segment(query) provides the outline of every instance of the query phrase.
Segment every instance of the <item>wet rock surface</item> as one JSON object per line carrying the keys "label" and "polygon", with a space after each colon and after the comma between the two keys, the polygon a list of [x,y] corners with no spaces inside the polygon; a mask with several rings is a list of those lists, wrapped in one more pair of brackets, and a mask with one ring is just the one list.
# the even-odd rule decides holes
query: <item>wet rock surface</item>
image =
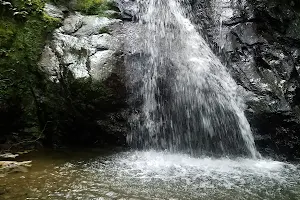
{"label": "wet rock surface", "polygon": [[278,156],[283,159],[295,160],[300,158],[299,143],[300,130],[299,111],[300,100],[299,53],[300,44],[299,35],[300,26],[299,21],[300,17],[299,10],[299,6],[296,1],[268,1],[264,0],[256,1],[219,1],[218,0],[209,2],[197,1],[190,1],[193,12],[194,23],[199,24],[200,30],[205,35],[211,46],[227,66],[237,83],[245,89],[244,92],[248,107],[246,111],[256,139],[256,143],[260,151],[266,156]]}

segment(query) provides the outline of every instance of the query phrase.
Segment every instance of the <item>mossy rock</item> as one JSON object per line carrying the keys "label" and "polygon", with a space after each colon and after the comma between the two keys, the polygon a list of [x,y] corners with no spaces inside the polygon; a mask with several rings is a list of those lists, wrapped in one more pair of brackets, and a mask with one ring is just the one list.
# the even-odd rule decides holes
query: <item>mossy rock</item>
{"label": "mossy rock", "polygon": [[16,36],[17,28],[17,24],[12,22],[12,21],[6,18],[4,18],[0,20],[0,46],[2,50],[8,49],[13,41],[15,34]]}
{"label": "mossy rock", "polygon": [[[0,17],[0,98],[0,115],[1,119],[0,126],[1,130],[0,139],[1,140],[12,132],[23,132],[26,128],[35,126],[39,123],[36,114],[37,110],[33,94],[35,89],[43,80],[43,76],[39,71],[37,63],[41,54],[47,38],[54,29],[59,26],[60,20],[49,16],[43,12],[45,2],[41,0],[12,0],[12,8],[5,8],[5,12],[1,12]],[[22,13],[22,16],[17,14],[15,13]]]}
{"label": "mossy rock", "polygon": [[106,34],[104,33],[110,34],[111,30],[107,27],[101,27],[103,28],[99,29],[99,34]]}
{"label": "mossy rock", "polygon": [[[33,141],[40,138],[44,143],[54,146],[54,143],[83,142],[87,141],[91,144],[94,142],[95,138],[104,140],[107,135],[103,127],[98,124],[99,120],[105,120],[110,112],[117,112],[124,107],[124,96],[120,91],[122,82],[114,78],[110,81],[96,81],[89,78],[76,79],[69,70],[62,70],[57,82],[53,82],[49,79],[48,75],[41,71],[37,64],[43,49],[53,30],[60,26],[61,22],[60,19],[54,18],[44,13],[43,8],[46,1],[40,0],[12,0],[13,10],[7,9],[1,13],[0,22],[0,127],[1,131],[0,135],[0,143],[4,143],[8,138],[12,138],[12,143],[18,143],[18,141]],[[112,10],[116,9],[115,4],[105,0],[89,0],[85,1],[80,1],[76,8],[87,14],[94,14],[102,16],[107,15],[107,10]],[[98,32],[108,33],[109,29],[104,28]],[[22,13],[14,16],[14,12]],[[119,84],[116,87],[112,84]]]}
{"label": "mossy rock", "polygon": [[30,17],[24,25],[23,29],[19,30],[16,36],[12,45],[11,51],[9,55],[12,60],[16,63],[29,64],[35,65],[39,58],[43,49],[48,34],[52,32],[58,25],[60,21],[56,19],[53,19],[45,14],[44,13],[42,18]]}

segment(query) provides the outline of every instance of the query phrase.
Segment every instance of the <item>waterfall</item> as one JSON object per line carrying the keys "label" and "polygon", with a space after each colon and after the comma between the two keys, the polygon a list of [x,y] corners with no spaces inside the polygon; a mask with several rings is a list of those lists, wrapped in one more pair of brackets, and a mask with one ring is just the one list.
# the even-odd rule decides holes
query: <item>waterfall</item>
{"label": "waterfall", "polygon": [[139,72],[130,75],[131,81],[138,79],[138,83],[132,86],[133,93],[136,94],[136,101],[141,101],[140,110],[133,114],[131,121],[133,131],[128,136],[128,142],[136,148],[166,150],[173,152],[181,152],[190,154],[194,156],[206,155],[237,156],[249,156],[255,158],[260,156],[256,150],[250,126],[245,116],[243,99],[239,95],[238,85],[234,81],[225,67],[214,54],[206,42],[189,19],[188,12],[183,0],[138,0],[139,8],[138,20],[143,32],[139,35],[140,41],[137,48],[144,50],[140,59],[136,59],[132,62],[130,67]]}

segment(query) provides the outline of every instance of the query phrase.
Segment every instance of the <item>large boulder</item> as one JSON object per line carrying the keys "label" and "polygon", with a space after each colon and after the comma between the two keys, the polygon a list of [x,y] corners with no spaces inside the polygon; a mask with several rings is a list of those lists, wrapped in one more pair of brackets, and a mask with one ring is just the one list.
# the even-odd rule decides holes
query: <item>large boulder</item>
{"label": "large boulder", "polygon": [[91,16],[85,16],[75,12],[65,19],[62,26],[54,31],[52,39],[45,48],[40,63],[40,67],[54,79],[60,74],[61,66],[66,66],[74,74],[75,78],[91,77],[96,80],[106,80],[113,73],[119,74],[121,69],[117,64],[118,60],[122,51],[122,44],[117,37],[112,34],[111,33],[114,26],[120,26],[122,22],[121,20],[111,19],[105,17]]}
{"label": "large boulder", "polygon": [[[95,15],[84,15],[78,12],[74,12],[70,11],[67,16],[63,19],[62,26],[55,30],[46,45],[42,54],[39,64],[40,69],[49,77],[50,87],[54,94],[50,96],[39,93],[38,97],[41,103],[44,118],[44,122],[48,129],[50,125],[53,131],[59,130],[60,133],[53,136],[49,131],[45,133],[46,137],[45,141],[49,143],[76,144],[97,144],[95,145],[111,144],[124,145],[127,131],[127,115],[125,79],[122,43],[118,36],[122,33],[122,21],[118,19],[114,19]],[[62,17],[66,12],[60,8],[52,5],[46,4],[45,10],[51,17]],[[63,121],[54,125],[52,119]],[[59,108],[52,106],[54,100],[57,102]]]}

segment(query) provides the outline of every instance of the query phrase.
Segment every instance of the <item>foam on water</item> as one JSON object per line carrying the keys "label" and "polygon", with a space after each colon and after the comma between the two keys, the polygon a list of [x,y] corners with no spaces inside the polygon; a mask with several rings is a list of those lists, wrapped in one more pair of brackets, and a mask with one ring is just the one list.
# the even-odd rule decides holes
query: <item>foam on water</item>
{"label": "foam on water", "polygon": [[251,199],[256,196],[267,199],[275,195],[280,199],[285,196],[284,191],[287,190],[294,195],[299,194],[295,188],[299,183],[299,169],[294,165],[271,160],[263,160],[239,158],[235,159],[223,158],[219,159],[215,159],[207,157],[197,158],[182,154],[175,154],[166,152],[146,151],[138,151],[117,154],[112,156],[103,163],[97,161],[92,163],[87,166],[88,171],[93,171],[97,174],[113,177],[113,180],[108,178],[108,182],[114,182],[113,186],[133,193],[137,192],[146,196],[150,195],[159,197],[170,198],[175,195],[171,192],[175,190],[183,200],[192,194],[191,199],[196,198],[209,197],[216,199],[234,194],[241,196],[241,199]]}
{"label": "foam on water", "polygon": [[[184,178],[188,177],[189,178],[193,177],[193,179],[206,177],[212,180],[216,180],[220,182],[227,178],[238,180],[240,178],[251,176],[256,177],[273,179],[280,182],[285,180],[286,173],[297,169],[294,165],[271,160],[262,160],[239,158],[235,159],[223,158],[216,159],[208,157],[196,158],[188,156],[190,155],[179,154],[175,154],[167,152],[145,151],[141,152],[137,151],[137,152],[124,153],[115,157],[112,162],[117,170],[128,172],[128,177],[147,178],[150,180],[154,177],[159,177],[166,180],[180,177]],[[136,174],[137,170],[140,173]]]}

